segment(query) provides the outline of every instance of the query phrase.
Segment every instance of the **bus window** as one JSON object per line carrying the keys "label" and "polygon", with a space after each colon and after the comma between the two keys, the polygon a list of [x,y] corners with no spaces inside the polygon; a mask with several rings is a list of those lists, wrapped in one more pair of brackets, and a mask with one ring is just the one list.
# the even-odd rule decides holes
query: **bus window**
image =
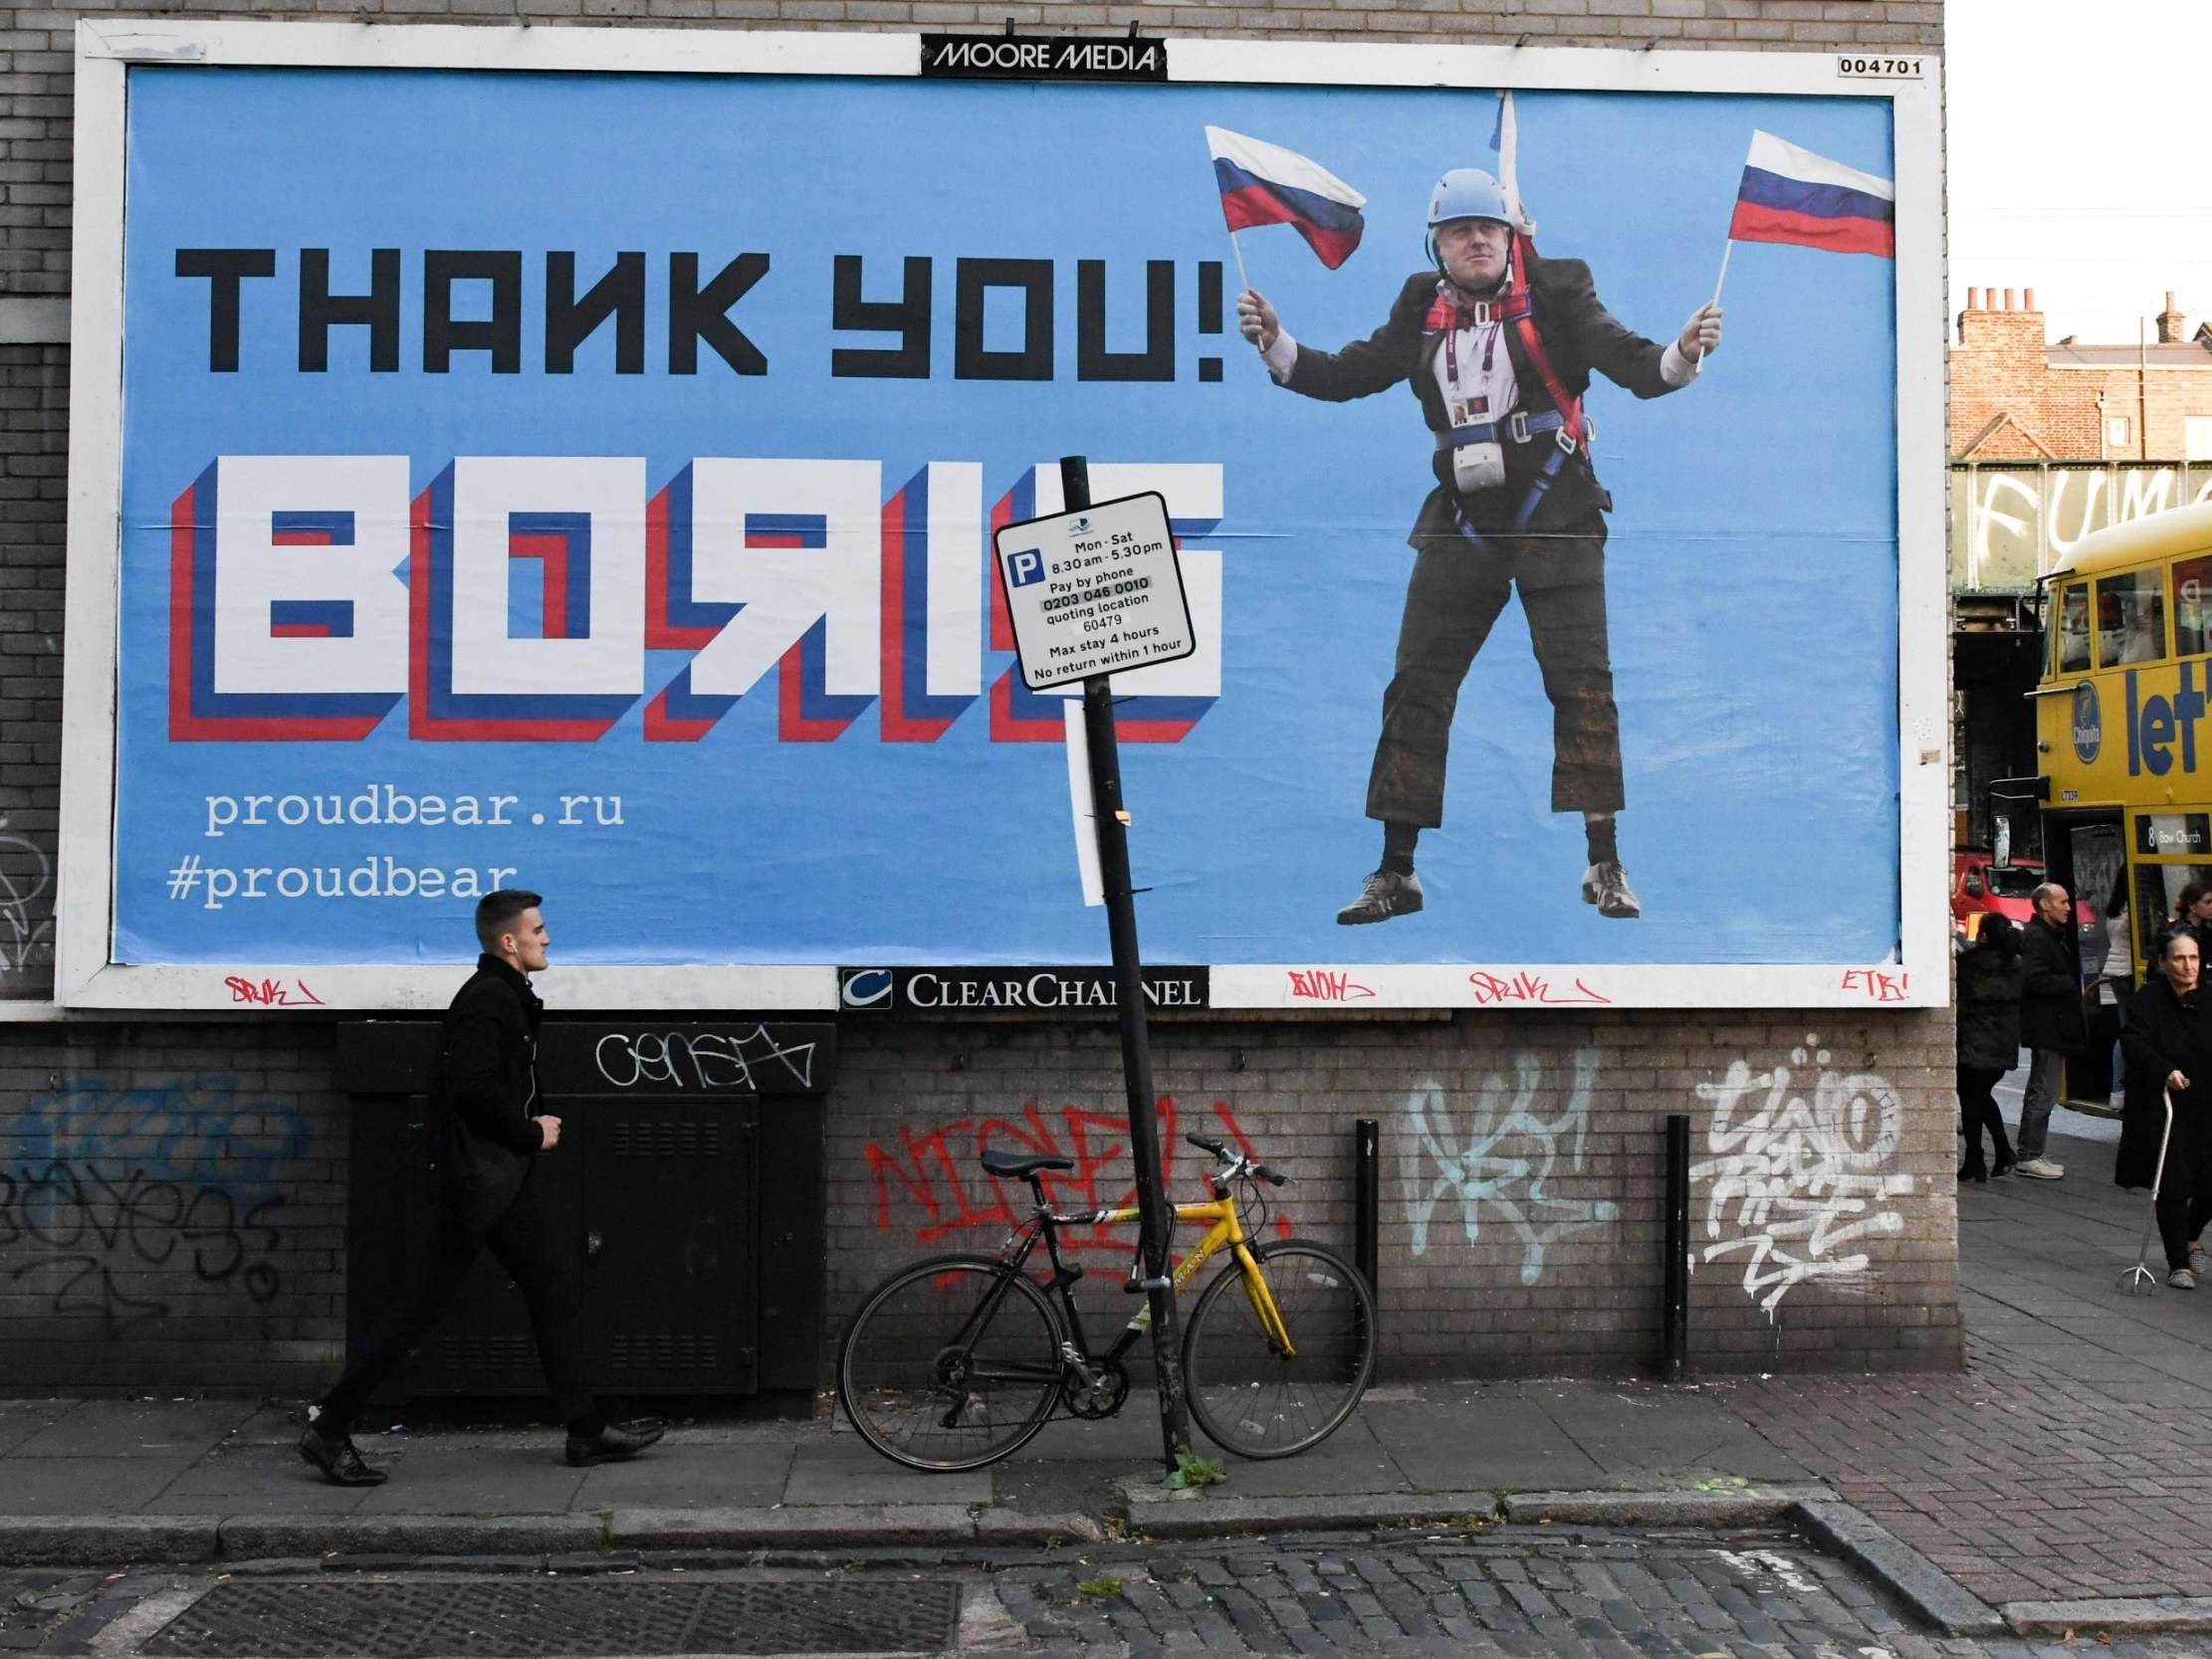
{"label": "bus window", "polygon": [[2175,625],[2175,652],[2181,656],[2199,654],[2212,648],[2208,640],[2208,601],[2212,601],[2212,556],[2199,555],[2178,560],[2172,568],[2172,606]]}
{"label": "bus window", "polygon": [[2171,925],[2183,890],[2191,885],[2212,889],[2212,866],[2200,864],[2137,864],[2136,869],[2136,909],[2141,920],[2141,947],[2147,959],[2156,939]]}
{"label": "bus window", "polygon": [[2164,654],[2164,604],[2160,571],[2141,571],[2100,579],[2096,584],[2098,625],[2098,660],[2101,668],[2156,660]]}
{"label": "bus window", "polygon": [[2057,644],[2059,673],[2087,672],[2091,666],[2088,612],[2088,593],[2085,586],[2077,584],[2065,587],[2060,596]]}

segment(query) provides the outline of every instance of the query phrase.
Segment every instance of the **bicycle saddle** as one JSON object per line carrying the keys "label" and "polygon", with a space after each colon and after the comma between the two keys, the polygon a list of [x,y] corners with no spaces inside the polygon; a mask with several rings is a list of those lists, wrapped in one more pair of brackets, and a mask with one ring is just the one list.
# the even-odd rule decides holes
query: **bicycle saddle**
{"label": "bicycle saddle", "polygon": [[1066,1170],[1075,1167],[1075,1159],[1066,1156],[1021,1155],[995,1150],[986,1150],[979,1160],[986,1171],[995,1176],[1026,1177],[1040,1170]]}

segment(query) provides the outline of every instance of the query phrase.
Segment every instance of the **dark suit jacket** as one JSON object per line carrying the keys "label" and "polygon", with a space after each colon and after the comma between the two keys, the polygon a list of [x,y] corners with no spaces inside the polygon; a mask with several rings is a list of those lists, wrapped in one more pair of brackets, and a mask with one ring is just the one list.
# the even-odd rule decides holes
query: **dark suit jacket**
{"label": "dark suit jacket", "polygon": [[525,975],[489,954],[480,956],[476,973],[461,987],[445,1015],[428,1093],[439,1122],[452,1221],[474,1234],[488,1230],[514,1202],[542,1145],[542,1131],[532,1119],[541,1112],[535,1058],[544,1008]]}
{"label": "dark suit jacket", "polygon": [[[1598,301],[1588,266],[1579,260],[1535,257],[1527,265],[1532,319],[1554,372],[1570,398],[1581,396],[1596,371],[1642,398],[1655,398],[1672,389],[1659,375],[1665,347],[1625,328]],[[1441,279],[1434,269],[1407,278],[1385,323],[1367,338],[1330,353],[1300,343],[1286,386],[1292,391],[1327,401],[1344,401],[1373,394],[1409,380],[1431,432],[1448,431],[1448,419],[1434,367],[1443,334],[1427,326]],[[1509,526],[1553,444],[1549,438],[1505,447],[1507,485],[1461,499],[1470,522],[1483,529]],[[1611,499],[1598,484],[1586,444],[1564,465],[1531,528],[1552,528],[1611,507]],[[1449,455],[1438,451],[1434,460],[1439,488],[1427,500],[1409,540],[1417,547],[1435,536],[1455,534]],[[1533,414],[1552,409],[1552,400],[1514,325],[1506,325],[1502,335],[1514,369],[1519,407]]]}
{"label": "dark suit jacket", "polygon": [[2033,1050],[2069,1054],[2080,1053],[2086,1044],[2086,1027],[2075,941],[2071,932],[2055,928],[2037,916],[2022,929],[2023,984],[2020,1030],[2022,1044]]}

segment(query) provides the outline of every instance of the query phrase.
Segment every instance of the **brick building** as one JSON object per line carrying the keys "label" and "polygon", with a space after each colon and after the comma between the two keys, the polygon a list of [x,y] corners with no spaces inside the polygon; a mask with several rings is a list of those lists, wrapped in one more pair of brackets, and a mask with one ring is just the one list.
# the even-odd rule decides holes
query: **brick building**
{"label": "brick building", "polygon": [[2073,336],[2050,342],[2034,290],[2014,291],[1969,289],[1951,359],[1950,446],[1953,461],[2147,462],[2212,461],[2212,325],[2182,314],[2170,290],[2158,314],[2143,319],[2141,339],[2090,343]]}
{"label": "brick building", "polygon": [[[1353,1120],[1381,1121],[1385,1360],[1399,1373],[1633,1372],[1657,1352],[1661,1276],[1660,1130],[1666,1113],[1694,1114],[1693,1363],[1702,1369],[1944,1368],[1961,1363],[1953,1187],[1952,1016],[1947,1008],[1885,1008],[1872,979],[1865,1006],[1812,1009],[1502,1009],[1378,1017],[1204,1013],[1156,1018],[1156,1077],[1182,1121],[1236,1127],[1277,1163],[1312,1174],[1289,1203],[1298,1230],[1347,1241]],[[74,23],[97,10],[16,7],[0,44],[10,107],[0,126],[0,1387],[86,1390],[208,1387],[306,1391],[332,1374],[345,1349],[347,1221],[380,1172],[354,1166],[337,1018],[312,1010],[185,1018],[60,1010],[53,1005],[53,890],[61,772]],[[1005,1016],[934,1022],[841,1022],[839,1066],[821,1130],[824,1337],[878,1273],[923,1249],[992,1248],[1006,1218],[973,1168],[979,1145],[1030,1136],[1067,1149],[1112,1138],[1122,1079],[1110,1020]],[[746,29],[1105,28],[1272,41],[1938,52],[1942,8],[1932,0],[1530,0],[1457,6],[1391,0],[1319,10],[879,0],[569,0],[489,8],[462,0],[353,0],[334,10],[255,8],[255,18]],[[1825,1196],[1764,1187],[1762,1157],[1786,1184],[1810,1166],[1781,1148],[1795,1136],[1843,1145],[1848,1178],[1880,1202],[1831,1215]]]}

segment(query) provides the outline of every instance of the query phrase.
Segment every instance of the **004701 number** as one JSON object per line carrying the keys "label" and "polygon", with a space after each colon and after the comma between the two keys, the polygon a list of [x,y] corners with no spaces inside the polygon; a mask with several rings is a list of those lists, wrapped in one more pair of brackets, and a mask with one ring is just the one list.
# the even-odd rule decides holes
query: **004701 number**
{"label": "004701 number", "polygon": [[1923,76],[1922,60],[1918,58],[1887,58],[1840,55],[1837,60],[1837,71],[1840,76],[1849,78],[1919,79]]}

